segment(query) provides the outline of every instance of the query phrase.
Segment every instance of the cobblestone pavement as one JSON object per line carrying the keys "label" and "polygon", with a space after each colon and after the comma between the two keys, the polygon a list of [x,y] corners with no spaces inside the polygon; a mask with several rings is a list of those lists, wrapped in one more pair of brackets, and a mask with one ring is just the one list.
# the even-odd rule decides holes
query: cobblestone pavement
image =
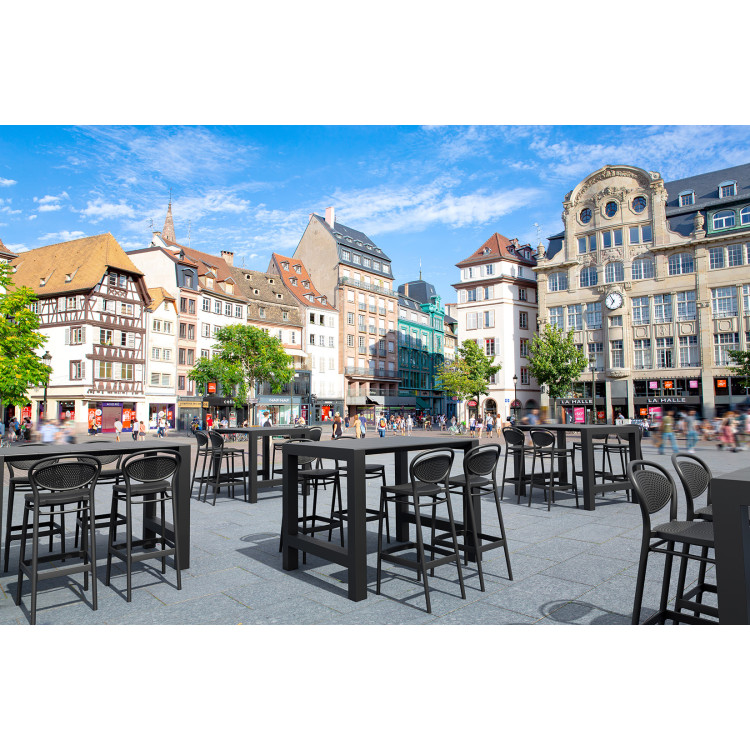
{"label": "cobblestone pavement", "polygon": [[[256,506],[221,495],[215,506],[191,500],[191,567],[183,573],[182,590],[176,590],[174,570],[169,566],[164,577],[151,562],[134,565],[132,603],[124,601],[125,564],[114,565],[113,586],[105,587],[106,532],[97,532],[99,608],[92,612],[88,592],[82,592],[82,575],[40,582],[38,624],[456,624],[629,624],[633,600],[641,533],[641,517],[638,505],[627,502],[624,492],[599,496],[594,513],[576,508],[573,496],[562,493],[549,513],[538,489],[530,506],[516,504],[512,486],[508,485],[502,507],[515,580],[509,581],[502,549],[494,550],[484,556],[485,591],[481,592],[475,564],[464,568],[466,599],[461,598],[455,566],[441,566],[430,581],[433,614],[427,614],[422,587],[408,569],[384,565],[382,595],[375,595],[377,524],[368,524],[368,598],[356,603],[346,597],[346,572],[336,565],[310,556],[297,572],[284,572],[278,548],[281,519],[281,491],[262,491]],[[21,607],[15,606],[18,543],[12,545],[9,573],[0,573],[0,624],[27,624],[29,615],[30,583],[25,580]],[[701,443],[696,452],[710,461],[715,476],[735,470],[746,464],[746,454],[718,451],[714,444]],[[663,564],[660,558],[650,560],[642,616],[652,613],[659,597]],[[482,501],[483,524],[491,534],[498,528],[494,503]],[[668,455],[663,456],[646,440],[643,456],[671,468]],[[368,481],[368,505],[375,506],[379,496],[379,483]],[[105,486],[97,494],[100,509],[110,497]],[[384,457],[388,477],[393,477],[392,458]],[[696,578],[697,566],[691,563],[689,581]],[[666,509],[658,515],[658,523],[667,519]],[[685,507],[681,496],[679,517],[684,517]],[[15,520],[20,523],[20,509],[16,506]]]}

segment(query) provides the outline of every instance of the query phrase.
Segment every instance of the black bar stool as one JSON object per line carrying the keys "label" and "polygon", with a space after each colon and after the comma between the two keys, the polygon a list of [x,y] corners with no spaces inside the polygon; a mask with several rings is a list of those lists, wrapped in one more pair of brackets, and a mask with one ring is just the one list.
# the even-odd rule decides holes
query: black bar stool
{"label": "black bar stool", "polygon": [[[463,474],[449,479],[449,488],[456,488],[463,499],[463,523],[457,525],[457,534],[463,537],[463,543],[458,547],[464,551],[464,563],[468,564],[468,553],[471,548],[476,554],[477,565],[480,582],[481,591],[485,591],[484,581],[481,561],[482,553],[500,547],[504,548],[509,580],[513,580],[510,558],[503,521],[496,475],[501,452],[500,445],[493,444],[474,448],[464,454],[463,465]],[[492,495],[494,500],[501,533],[500,537],[484,533],[478,534],[474,508],[474,500],[477,496],[481,499],[483,495]],[[467,517],[472,533],[472,543],[468,544]],[[442,535],[439,540],[445,539],[447,535]]]}
{"label": "black bar stool", "polygon": [[[524,432],[514,427],[507,427],[502,429],[506,449],[504,460],[500,499],[503,499],[505,484],[513,482],[516,486],[516,502],[520,504],[521,487],[529,481],[525,467],[526,456],[532,453],[532,449],[526,445]],[[513,473],[512,477],[507,477],[507,465],[509,456],[513,459]]]}
{"label": "black bar stool", "polygon": [[[592,443],[594,454],[594,478],[600,478],[604,481],[619,482],[627,481],[626,465],[632,458],[629,443],[621,438],[619,434],[612,434],[605,431],[592,435]],[[573,453],[572,457],[574,482],[577,477],[583,478],[583,470],[578,471],[575,467],[577,451],[582,453],[583,447],[582,442],[574,442],[573,447]],[[613,470],[612,455],[620,460],[620,471],[616,472]],[[601,455],[601,469],[596,469],[596,462],[597,454]],[[633,501],[629,488],[626,492],[628,502]]]}
{"label": "black bar stool", "polygon": [[[40,461],[36,458],[26,459],[18,459],[14,458],[6,460],[5,464],[9,470],[9,481],[7,505],[3,572],[8,572],[11,541],[20,541],[24,525],[12,525],[15,493],[32,490],[28,471]],[[41,521],[39,536],[48,538],[50,553],[53,547],[53,537],[59,534],[61,541],[61,546],[63,553],[65,549],[65,525],[64,514],[60,515],[59,523],[55,522],[53,514],[49,514],[47,520]]]}
{"label": "black bar stool", "polygon": [[[211,464],[209,464],[209,475],[206,474],[206,464],[211,456],[211,452],[209,434],[205,431],[195,429],[193,433],[196,439],[197,447],[192,476],[190,493],[192,498],[193,489],[197,479],[199,488],[198,497],[200,498],[202,485],[209,480],[211,473]],[[200,476],[198,476],[198,463],[201,458],[203,459]]]}
{"label": "black bar stool", "polygon": [[[658,611],[642,624],[664,624],[666,620],[690,624],[711,624],[715,623],[699,616],[703,614],[718,618],[718,608],[708,606],[688,598],[702,591],[716,591],[715,587],[707,585],[703,577],[699,577],[698,585],[686,595],[684,591],[684,574],[678,582],[675,609],[668,609],[669,590],[673,557],[679,557],[685,565],[689,559],[702,563],[701,570],[705,572],[704,564],[716,562],[704,555],[693,555],[687,551],[691,545],[707,549],[714,548],[714,538],[713,523],[691,520],[677,521],[677,493],[673,479],[665,469],[653,462],[642,460],[630,461],[627,467],[627,474],[640,507],[643,521],[642,541],[632,619],[632,624],[639,624],[649,555],[653,552],[666,554],[661,597]],[[651,516],[669,504],[669,521],[652,527]],[[683,544],[683,551],[676,551],[675,544]],[[697,614],[682,613],[682,608],[691,610]]]}
{"label": "black bar stool", "polygon": [[[16,605],[20,606],[24,573],[31,581],[31,601],[30,624],[36,624],[37,597],[38,581],[84,572],[84,590],[88,590],[89,573],[92,579],[92,609],[97,610],[95,523],[90,522],[95,515],[94,493],[101,465],[96,457],[77,454],[61,456],[36,462],[29,470],[29,480],[32,491],[24,496],[24,508],[16,598]],[[82,517],[81,549],[39,556],[40,528],[43,524],[42,517],[57,514],[77,513]],[[56,563],[73,556],[82,558],[82,563],[57,567],[39,572],[39,565],[48,562]],[[26,545],[29,532],[29,516],[33,512],[33,519],[31,532],[32,544],[31,559],[26,559]]]}
{"label": "black bar stool", "polygon": [[[410,483],[381,487],[380,514],[378,530],[377,586],[376,593],[380,595],[382,566],[383,560],[417,571],[417,579],[423,581],[427,612],[431,614],[431,607],[427,572],[441,565],[455,563],[457,568],[462,600],[466,597],[455,525],[448,482],[450,472],[454,457],[454,450],[439,448],[421,452],[411,461],[409,469]],[[387,503],[392,502],[412,505],[416,539],[390,546],[383,551],[383,520],[388,514]],[[447,507],[449,538],[452,543],[452,552],[445,554],[444,543],[436,544],[437,530],[436,508],[443,504]],[[412,560],[396,553],[416,549],[417,561]],[[426,520],[430,530],[430,543],[425,543],[423,537],[423,524]],[[431,516],[422,516],[423,510],[432,510]],[[426,559],[425,551],[430,553],[430,560]]]}
{"label": "black bar stool", "polygon": [[[234,488],[240,484],[243,488],[244,500],[248,501],[247,484],[248,479],[244,447],[231,447],[227,446],[224,436],[212,430],[209,434],[211,445],[211,476],[208,481],[202,482],[205,486],[204,495],[204,502],[207,502],[208,484],[213,486],[213,505],[215,506],[218,493],[221,487],[227,487],[229,496],[234,497]],[[241,474],[238,474],[235,461],[240,458],[242,466]],[[221,470],[224,463],[226,463],[226,473],[222,476]],[[254,477],[249,480],[254,481]]]}
{"label": "black bar stool", "polygon": [[[574,448],[555,448],[556,438],[554,433],[545,429],[531,429],[530,434],[533,446],[531,476],[529,486],[529,508],[531,504],[534,487],[542,487],[549,512],[551,509],[551,505],[555,500],[554,494],[556,490],[573,490],[575,495],[576,507],[579,507],[578,487],[573,473],[571,482],[564,483],[560,482],[560,463],[569,459],[573,460]],[[536,462],[539,458],[540,468],[540,473],[536,474]],[[545,458],[549,459],[549,470],[545,470]]]}
{"label": "black bar stool", "polygon": [[[111,578],[111,565],[113,556],[125,561],[127,582],[126,600],[131,603],[132,562],[158,558],[162,560],[161,573],[166,574],[166,556],[175,557],[177,589],[181,590],[180,556],[179,552],[177,506],[175,495],[176,479],[181,460],[178,452],[155,449],[129,455],[122,464],[123,484],[113,485],[105,583],[109,587]],[[133,538],[133,506],[158,503],[160,507],[160,535],[144,539]],[[165,505],[167,500],[171,500],[174,540],[168,539],[166,533],[166,510]],[[124,542],[116,542],[116,533],[118,522],[124,522],[126,529],[126,538]],[[134,547],[153,546],[161,544],[161,549],[151,549],[137,553],[132,552]],[[125,515],[119,513],[119,501],[125,502]]]}
{"label": "black bar stool", "polygon": [[[114,453],[112,454],[99,454],[96,456],[102,466],[97,482],[97,488],[106,485],[118,484],[123,476],[120,468],[120,464],[124,457],[124,454]],[[109,511],[95,515],[95,528],[108,528],[110,523],[110,516]],[[80,515],[76,517],[76,524],[74,545],[77,547],[82,525]],[[102,441],[86,441],[90,443],[100,442]]]}

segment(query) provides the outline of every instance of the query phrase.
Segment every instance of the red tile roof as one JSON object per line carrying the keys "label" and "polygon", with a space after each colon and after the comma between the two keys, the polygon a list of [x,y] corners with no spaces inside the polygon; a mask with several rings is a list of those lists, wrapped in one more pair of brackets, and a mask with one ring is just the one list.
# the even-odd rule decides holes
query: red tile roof
{"label": "red tile roof", "polygon": [[[510,240],[506,237],[495,232],[480,248],[467,258],[457,263],[456,266],[460,268],[494,260],[511,260],[532,267],[537,265],[533,250],[530,245],[520,245],[517,240]],[[515,250],[530,250],[530,258],[526,259]],[[485,253],[486,248],[489,252]]]}
{"label": "red tile roof", "polygon": [[[274,253],[272,258],[277,270],[286,288],[305,306],[331,310],[337,309],[330,302],[324,303],[317,301],[322,295],[315,287],[310,276],[301,260],[284,256]],[[313,294],[314,302],[306,298],[306,294]],[[296,286],[291,282],[292,277],[297,280]],[[295,265],[300,268],[299,272],[295,271]],[[305,281],[309,283],[309,287],[304,286]]]}

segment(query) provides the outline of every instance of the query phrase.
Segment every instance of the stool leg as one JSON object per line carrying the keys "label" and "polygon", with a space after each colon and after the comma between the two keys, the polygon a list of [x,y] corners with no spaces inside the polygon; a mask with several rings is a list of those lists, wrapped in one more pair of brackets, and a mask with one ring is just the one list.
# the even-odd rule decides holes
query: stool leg
{"label": "stool leg", "polygon": [[[666,548],[668,552],[666,556],[661,598],[660,603],[660,612],[664,612],[666,610],[668,601],[669,587],[671,580],[671,576],[673,560],[673,554],[675,547],[675,542],[668,542]],[[665,617],[662,614],[661,619],[661,624],[664,624]]]}
{"label": "stool leg", "polygon": [[14,485],[13,488],[9,490],[8,497],[8,504],[6,518],[6,527],[3,571],[8,573],[10,551],[10,547],[12,532],[12,518],[14,501],[15,487]]}
{"label": "stool leg", "polygon": [[196,452],[195,460],[194,462],[190,493],[191,498],[194,487],[196,476],[197,471],[197,467],[200,456],[200,447]]}
{"label": "stool leg", "polygon": [[[391,541],[390,534],[389,518],[386,513],[385,519],[386,533],[387,541],[390,545]],[[385,467],[381,468],[382,486],[386,486]]]}
{"label": "stool leg", "polygon": [[[460,562],[460,551],[459,553],[455,524],[450,497],[448,494],[447,501],[447,507],[449,518],[450,529],[452,536],[454,551],[456,558],[456,563],[462,599],[466,599],[465,587],[464,583],[462,570]],[[481,565],[479,551],[477,549],[477,560],[480,567]]]}
{"label": "stool leg", "polygon": [[129,495],[126,499],[126,532],[127,536],[126,541],[126,583],[127,585],[126,600],[129,604],[131,600],[132,566],[132,509]]}
{"label": "stool leg", "polygon": [[174,547],[174,552],[176,572],[177,589],[181,591],[181,573],[180,550],[180,544],[178,540],[177,527],[178,529],[178,518],[177,503],[173,494],[174,493],[170,493],[172,507],[173,525],[175,530]]}
{"label": "stool leg", "polygon": [[96,528],[95,505],[91,504],[88,522],[88,531],[90,535],[90,559],[92,578],[92,608],[95,612],[98,608],[98,596],[96,570],[96,537],[95,539]]}
{"label": "stool leg", "polygon": [[382,490],[381,489],[380,508],[380,513],[378,521],[378,533],[377,556],[376,581],[376,594],[380,595],[382,564],[382,542],[383,520],[384,515],[387,515],[387,501]]}
{"label": "stool leg", "polygon": [[[532,499],[535,480],[535,471],[536,451],[534,451],[532,455],[532,463],[531,476],[529,486],[529,492],[528,507],[530,507]],[[520,494],[519,496],[519,503],[520,501]]]}
{"label": "stool leg", "polygon": [[[485,587],[482,568],[481,555],[481,549],[477,533],[473,502],[469,492],[468,503],[468,510],[471,526],[475,553],[480,583],[480,589],[483,593],[485,591]],[[466,543],[466,534],[463,539]],[[466,523],[466,519],[464,519],[464,523]]]}
{"label": "stool leg", "polygon": [[[705,584],[705,579],[707,564],[705,560],[700,561],[699,576],[699,589],[696,600],[698,604],[702,603],[703,595],[704,591],[703,588]],[[705,559],[708,555],[709,547],[701,547],[701,554]]]}
{"label": "stool leg", "polygon": [[501,534],[504,541],[504,550],[508,572],[509,580],[513,580],[510,558],[506,534],[502,514],[500,501],[498,494],[497,484],[493,483],[493,491]]}
{"label": "stool leg", "polygon": [[31,625],[36,624],[37,592],[38,594],[38,569],[39,535],[39,508],[35,505],[34,512],[32,546],[32,573],[31,606],[31,616],[30,621]]}
{"label": "stool leg", "polygon": [[[166,553],[166,513],[164,492],[162,495],[160,502],[161,522],[161,547],[162,553]],[[161,560],[162,574],[166,574],[166,555],[162,554]]]}
{"label": "stool leg", "polygon": [[420,565],[426,602],[427,613],[431,614],[431,607],[427,572],[425,564],[424,548],[423,543],[421,521],[419,506],[418,502],[415,497],[413,500],[415,512],[416,524],[416,537],[418,560]]}
{"label": "stool leg", "polygon": [[23,570],[21,566],[21,563],[25,562],[26,542],[27,541],[28,529],[29,510],[24,501],[24,509],[21,533],[21,539],[19,553],[19,565],[17,585],[16,601],[15,602],[17,606],[20,606],[22,589]]}
{"label": "stool leg", "polygon": [[644,535],[642,541],[636,585],[633,611],[631,620],[631,624],[635,625],[639,625],[643,598],[648,559],[648,536]]}

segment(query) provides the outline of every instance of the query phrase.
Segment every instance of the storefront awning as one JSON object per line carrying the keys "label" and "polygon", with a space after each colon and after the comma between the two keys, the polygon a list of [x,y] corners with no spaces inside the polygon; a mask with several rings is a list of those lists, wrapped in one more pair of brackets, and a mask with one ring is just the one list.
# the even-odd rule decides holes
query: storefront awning
{"label": "storefront awning", "polygon": [[366,403],[374,405],[384,405],[384,399],[374,396],[366,395]]}

